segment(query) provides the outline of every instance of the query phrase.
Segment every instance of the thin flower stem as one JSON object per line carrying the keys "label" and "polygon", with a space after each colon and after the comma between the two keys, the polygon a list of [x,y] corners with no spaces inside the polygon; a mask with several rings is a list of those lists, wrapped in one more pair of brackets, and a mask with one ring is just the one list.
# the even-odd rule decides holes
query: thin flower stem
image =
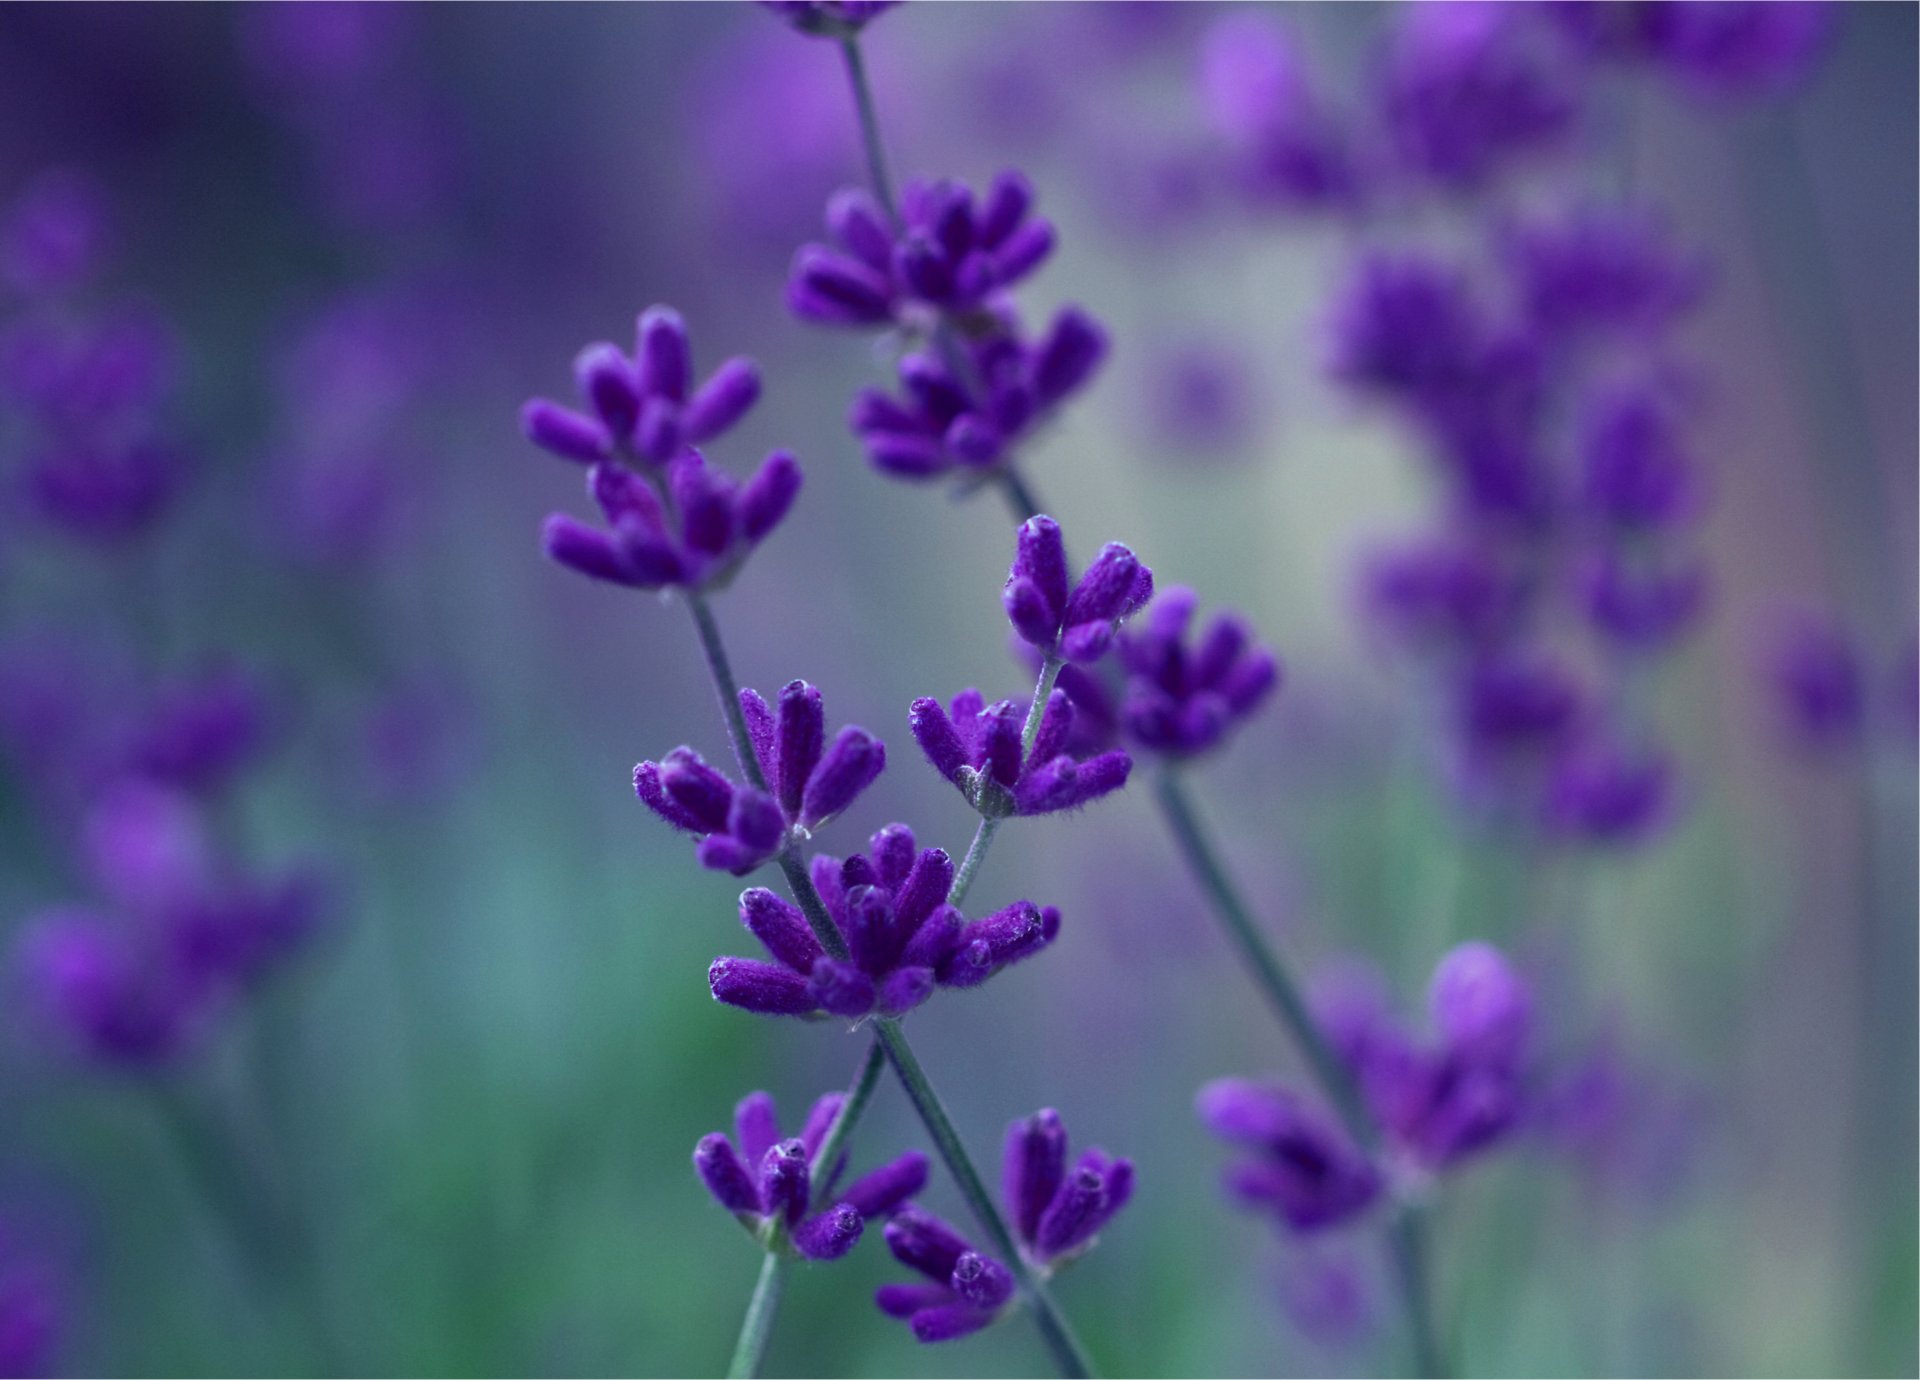
{"label": "thin flower stem", "polygon": [[996,476],[996,481],[1017,523],[1023,523],[1044,511],[1036,495],[1009,460]]}
{"label": "thin flower stem", "polygon": [[1036,741],[1046,705],[1063,665],[1061,659],[1053,655],[1049,655],[1044,658],[1022,732],[1022,760],[1024,764]]}
{"label": "thin flower stem", "polygon": [[1032,1307],[1035,1320],[1060,1372],[1065,1377],[1085,1377],[1093,1374],[1091,1364],[1068,1322],[1019,1249],[972,1162],[941,1101],[896,1020],[882,1016],[874,1021],[877,1037],[884,1046],[900,1080],[951,1175],[981,1227],[986,1231],[997,1254],[1011,1267]]}
{"label": "thin flower stem", "polygon": [[1168,767],[1156,775],[1155,797],[1186,863],[1212,903],[1213,912],[1245,965],[1303,1054],[1313,1074],[1357,1140],[1370,1145],[1377,1135],[1352,1083],[1327,1046],[1298,986],[1275,948],[1263,934],[1198,819],[1176,768]]}
{"label": "thin flower stem", "polygon": [[697,629],[706,661],[739,766],[752,785],[763,791],[767,789],[766,778],[751,741],[739,699],[739,691],[717,623],[703,593],[688,587],[685,597]]}
{"label": "thin flower stem", "polygon": [[960,906],[980,867],[1004,817],[982,815],[972,840],[948,893],[947,902],[956,907]]}
{"label": "thin flower stem", "polygon": [[768,1347],[784,1284],[789,1258],[784,1250],[768,1249],[746,1312],[727,1374],[736,1380],[757,1375]]}
{"label": "thin flower stem", "polygon": [[1427,1257],[1423,1216],[1419,1208],[1409,1206],[1399,1212],[1389,1227],[1389,1241],[1402,1291],[1407,1301],[1417,1374],[1432,1380],[1445,1380],[1451,1373],[1430,1309],[1431,1290],[1427,1278]]}
{"label": "thin flower stem", "polygon": [[898,220],[896,205],[887,168],[878,120],[858,36],[849,32],[840,41],[849,80],[857,110],[869,174],[876,196],[891,218]]}
{"label": "thin flower stem", "polygon": [[885,1050],[876,1039],[870,1046],[840,1111],[812,1159],[818,1171],[815,1181],[815,1207],[819,1206],[828,1200],[834,1185],[835,1164],[872,1097],[886,1063]]}

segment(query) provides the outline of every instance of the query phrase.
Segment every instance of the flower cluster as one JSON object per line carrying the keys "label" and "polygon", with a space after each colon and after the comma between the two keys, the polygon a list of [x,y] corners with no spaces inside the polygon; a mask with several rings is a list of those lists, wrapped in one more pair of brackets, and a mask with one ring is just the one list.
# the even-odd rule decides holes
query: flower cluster
{"label": "flower cluster", "polygon": [[745,876],[783,849],[795,833],[809,833],[846,809],[885,770],[885,744],[862,728],[844,725],[829,744],[825,737],[823,700],[817,688],[797,679],[782,687],[777,712],[753,689],[742,689],[739,700],[759,769],[772,792],[732,782],[690,747],[678,747],[659,762],[643,761],[634,768],[633,783],[638,798],[672,826],[702,837],[697,856],[704,866]]}
{"label": "flower cluster", "polygon": [[1204,1087],[1196,1101],[1199,1117],[1218,1137],[1255,1153],[1229,1169],[1225,1185],[1236,1201],[1274,1216],[1291,1231],[1310,1234],[1349,1222],[1392,1188],[1407,1188],[1427,1176],[1449,1170],[1500,1143],[1520,1126],[1526,1103],[1533,1001],[1530,988],[1499,951],[1484,943],[1469,943],[1447,953],[1435,970],[1429,993],[1434,1040],[1423,1044],[1397,1022],[1371,980],[1320,992],[1318,1017],[1384,1140],[1377,1157],[1360,1146],[1334,1116],[1306,1097],[1282,1086],[1228,1078]]}
{"label": "flower cluster", "polygon": [[1098,661],[1111,646],[1120,622],[1144,606],[1153,594],[1153,575],[1125,545],[1108,543],[1075,583],[1071,578],[1061,527],[1052,519],[1041,514],[1024,522],[1016,535],[1016,554],[1003,594],[1003,604],[1016,633],[1042,654],[1077,664]]}
{"label": "flower cluster", "polygon": [[[923,1153],[910,1152],[861,1178],[841,1192],[834,1187],[846,1161],[843,1154],[834,1165],[817,1165],[816,1156],[845,1104],[845,1094],[829,1093],[815,1102],[798,1137],[781,1139],[774,1099],[766,1092],[754,1092],[736,1107],[734,1139],[716,1131],[700,1139],[692,1161],[707,1190],[770,1250],[784,1240],[801,1256],[821,1262],[845,1256],[858,1242],[868,1221],[889,1217],[926,1186],[928,1163]],[[827,1206],[815,1208],[816,1200],[826,1200]]]}
{"label": "flower cluster", "polygon": [[1023,900],[973,922],[947,901],[955,875],[950,855],[936,847],[918,851],[911,828],[895,823],[873,835],[869,853],[840,859],[818,854],[810,862],[810,876],[847,958],[831,955],[800,909],[765,888],[748,889],[740,899],[741,920],[778,962],[732,957],[717,958],[709,970],[709,985],[716,1000],[762,1014],[809,1015],[821,1012],[848,1019],[901,1015],[924,1002],[937,987],[975,987],[1003,968],[1043,950],[1059,934],[1060,912]]}
{"label": "flower cluster", "polygon": [[[1057,1111],[1045,1109],[1008,1127],[1003,1165],[1002,1198],[1017,1244],[1031,1265],[1050,1273],[1091,1247],[1096,1236],[1131,1199],[1135,1177],[1131,1162],[1090,1148],[1068,1169],[1068,1136]],[[888,1284],[876,1291],[876,1302],[885,1314],[907,1320],[918,1340],[928,1343],[957,1339],[982,1329],[1000,1318],[1015,1296],[1015,1278],[1006,1264],[977,1249],[951,1225],[915,1206],[897,1213],[886,1229],[886,1243],[897,1260],[926,1277],[926,1283]]]}
{"label": "flower cluster", "polygon": [[950,713],[934,698],[916,699],[910,710],[910,729],[931,764],[959,789],[973,807],[985,816],[1041,815],[1079,807],[1123,787],[1133,766],[1127,752],[1115,748],[1078,761],[1069,749],[1076,712],[1066,692],[1055,689],[1045,704],[1031,750],[1022,751],[1022,733],[1029,706],[1007,699],[988,707],[980,691],[970,688],[953,697]]}
{"label": "flower cluster", "polygon": [[744,485],[709,464],[695,446],[716,438],[737,423],[759,397],[758,368],[747,358],[730,359],[695,389],[688,336],[678,313],[657,305],[641,315],[632,357],[610,343],[590,344],[575,361],[576,384],[589,412],[572,410],[545,399],[530,400],[521,411],[522,429],[530,441],[553,454],[588,467],[587,490],[608,523],[604,532],[563,513],[548,517],[542,543],[550,558],[593,578],[638,588],[709,588],[722,584],[786,515],[802,483],[801,467],[791,454],[776,450]]}

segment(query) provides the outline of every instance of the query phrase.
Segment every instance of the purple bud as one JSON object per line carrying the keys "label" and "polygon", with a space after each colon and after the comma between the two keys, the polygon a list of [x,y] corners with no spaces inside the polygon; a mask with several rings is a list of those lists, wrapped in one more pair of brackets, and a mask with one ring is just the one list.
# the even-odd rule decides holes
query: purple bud
{"label": "purple bud", "polygon": [[763,1156],[760,1168],[760,1194],[766,1215],[782,1217],[789,1226],[797,1222],[806,1209],[810,1194],[810,1174],[807,1153],[800,1139],[792,1139],[775,1144]]}
{"label": "purple bud", "polygon": [[677,403],[685,401],[691,378],[690,349],[685,325],[679,313],[669,307],[656,305],[644,312],[638,320],[636,357],[639,364],[640,391],[647,396],[664,398]]}
{"label": "purple bud", "polygon": [[1021,775],[1021,740],[1025,715],[1015,701],[1005,700],[995,704],[980,721],[978,752],[982,767],[993,780],[1011,789]]}
{"label": "purple bud", "polygon": [[999,460],[1004,450],[1005,438],[997,428],[977,414],[968,413],[956,418],[947,428],[942,441],[945,451],[964,464],[976,467],[985,467]]}
{"label": "purple bud", "polygon": [[806,785],[800,819],[810,828],[847,808],[885,768],[884,744],[865,730],[847,725],[839,731]]}
{"label": "purple bud", "polygon": [[1003,592],[1003,606],[1015,631],[1028,643],[1045,651],[1052,651],[1059,637],[1059,618],[1054,609],[1049,606],[1043,593],[1033,581],[1016,575],[1009,580]]}
{"label": "purple bud", "polygon": [[681,425],[681,412],[677,405],[662,398],[652,397],[643,401],[635,431],[635,446],[640,453],[657,465],[666,465],[677,455],[685,441]]}
{"label": "purple bud", "polygon": [[814,963],[824,954],[821,946],[800,910],[768,889],[755,887],[743,892],[740,898],[740,913],[742,921],[774,958],[797,973],[811,974]]}
{"label": "purple bud", "polygon": [[1063,535],[1057,522],[1044,515],[1038,515],[1024,522],[1016,536],[1016,556],[1009,579],[1023,578],[1033,582],[1043,597],[1056,631],[1068,604],[1070,580]]}
{"label": "purple bud", "polygon": [[797,817],[808,778],[819,764],[825,740],[823,699],[818,689],[801,680],[794,680],[783,687],[779,697],[775,786],[778,797],[789,817]]}
{"label": "purple bud", "polygon": [[555,513],[547,518],[542,531],[542,548],[549,559],[592,578],[630,586],[644,584],[636,576],[613,539],[603,532],[580,522],[569,515]]}
{"label": "purple bud", "polygon": [[757,544],[781,522],[789,510],[802,485],[803,475],[797,459],[788,451],[776,451],[769,454],[759,470],[740,491],[736,503],[736,513],[739,529],[747,542]]}
{"label": "purple bud", "polygon": [[1071,700],[1063,690],[1057,688],[1050,692],[1032,748],[1028,755],[1028,762],[1048,762],[1065,751],[1073,721],[1073,708]]}
{"label": "purple bud", "polygon": [[854,961],[866,972],[877,977],[886,973],[893,964],[898,951],[898,939],[894,927],[894,914],[889,895],[879,886],[863,886],[849,890],[846,903],[846,938]]}
{"label": "purple bud", "polygon": [[1040,815],[1064,809],[1078,801],[1078,767],[1071,757],[1062,754],[1023,773],[1015,789],[1016,813],[1027,816]]}
{"label": "purple bud", "polygon": [[883,1285],[875,1293],[875,1304],[890,1317],[905,1319],[923,1310],[945,1304],[952,1298],[951,1290],[944,1283],[898,1283]]}
{"label": "purple bud", "polygon": [[762,1211],[762,1199],[752,1176],[728,1139],[719,1132],[704,1136],[697,1145],[693,1160],[696,1170],[710,1193],[727,1210],[737,1213],[758,1213]]}
{"label": "purple bud", "polygon": [[726,872],[737,877],[747,875],[763,864],[771,855],[769,850],[758,848],[728,834],[716,833],[705,838],[696,846],[696,860],[707,869]]}
{"label": "purple bud", "polygon": [[966,1302],[983,1309],[997,1310],[1011,1298],[1014,1291],[1014,1279],[1010,1270],[998,1261],[976,1251],[969,1251],[960,1257],[950,1278],[950,1287]]}
{"label": "purple bud", "polygon": [[892,317],[891,285],[886,275],[849,257],[816,244],[803,246],[797,253],[789,276],[788,303],[796,315],[819,323],[862,326],[884,324]]}
{"label": "purple bud", "polygon": [[836,1090],[822,1095],[812,1104],[799,1138],[811,1161],[826,1138],[845,1105],[846,1094]]}
{"label": "purple bud", "polygon": [[735,357],[724,362],[694,395],[680,417],[684,438],[691,444],[701,444],[729,430],[754,406],[761,393],[761,377],[756,363],[747,357]]}
{"label": "purple bud", "polygon": [[923,435],[886,432],[873,432],[864,437],[870,463],[882,472],[909,479],[927,478],[943,472],[950,466],[941,442]]}
{"label": "purple bud", "polygon": [[721,471],[708,467],[696,451],[684,450],[675,458],[669,470],[669,486],[680,512],[684,540],[689,548],[704,555],[717,556],[724,552],[733,539],[735,493],[733,480]]}
{"label": "purple bud", "polygon": [[1035,1229],[1033,1240],[1036,1251],[1042,1258],[1049,1259],[1072,1250],[1083,1244],[1105,1217],[1107,1208],[1106,1183],[1103,1175],[1084,1164],[1066,1178],[1043,1213]]}
{"label": "purple bud", "polygon": [[841,1196],[841,1202],[867,1219],[889,1215],[925,1188],[928,1176],[928,1159],[918,1151],[907,1154],[861,1178]]}
{"label": "purple bud", "polygon": [[926,1344],[955,1340],[981,1330],[996,1320],[999,1313],[964,1303],[953,1303],[923,1309],[911,1315],[910,1324],[917,1340]]}
{"label": "purple bud", "polygon": [[900,1209],[887,1224],[884,1235],[888,1248],[897,1260],[942,1285],[947,1284],[960,1257],[973,1248],[955,1229],[934,1215],[916,1206],[909,1205]]}
{"label": "purple bud", "polygon": [[899,962],[901,967],[923,967],[938,970],[946,965],[959,941],[965,921],[954,907],[943,904],[936,909],[911,937],[901,955]]}
{"label": "purple bud", "polygon": [[724,831],[731,808],[734,788],[724,775],[709,765],[691,748],[679,747],[669,753],[660,765],[660,780],[666,794],[698,822],[703,831],[711,833]]}
{"label": "purple bud", "polygon": [[1049,1107],[1011,1125],[1006,1135],[1002,1175],[1002,1196],[1013,1219],[1014,1230],[1022,1241],[1032,1243],[1041,1217],[1060,1185],[1065,1171],[1068,1135],[1057,1112]]}
{"label": "purple bud", "polygon": [[997,286],[1010,286],[1036,269],[1052,252],[1055,242],[1055,233],[1051,224],[1043,219],[1036,218],[1027,221],[996,250],[993,256]]}
{"label": "purple bud", "polygon": [[893,246],[893,235],[887,215],[876,199],[863,188],[847,188],[834,194],[827,203],[826,222],[829,230],[844,247],[876,272],[885,272],[890,264]]}
{"label": "purple bud", "polygon": [[661,784],[659,763],[644,761],[635,766],[633,777],[636,796],[672,826],[694,833],[706,832],[701,821],[668,795]]}
{"label": "purple bud", "polygon": [[775,776],[775,726],[774,715],[762,696],[752,688],[741,688],[738,700],[754,752],[764,774],[770,779]]}
{"label": "purple bud", "polygon": [[982,246],[990,250],[998,248],[1024,219],[1033,203],[1033,189],[1027,179],[1016,170],[1005,170],[995,177],[985,196],[978,220],[977,238]]}
{"label": "purple bud", "polygon": [[855,1020],[869,1013],[874,1005],[876,993],[872,978],[853,963],[822,956],[815,963],[807,987],[812,999],[809,1005],[816,1005],[837,1016]]}
{"label": "purple bud", "polygon": [[1108,349],[1107,335],[1097,322],[1077,308],[1066,308],[1058,315],[1033,365],[1033,387],[1041,406],[1051,406],[1080,388],[1099,367]]}
{"label": "purple bud", "polygon": [[778,804],[771,796],[751,787],[741,787],[735,793],[728,817],[727,832],[747,848],[765,854],[777,851],[785,836],[786,820]]}
{"label": "purple bud", "polygon": [[781,965],[737,957],[724,957],[715,960],[709,970],[710,989],[716,1000],[760,1014],[803,1014],[816,1010],[821,1004],[810,992],[808,979]]}
{"label": "purple bud", "polygon": [[747,1163],[758,1164],[769,1149],[781,1139],[778,1129],[777,1110],[773,1097],[765,1091],[755,1091],[737,1103],[734,1115],[736,1141]]}
{"label": "purple bud", "polygon": [[889,1016],[902,1015],[923,1003],[932,993],[936,984],[934,968],[927,966],[904,966],[895,968],[881,984],[877,1000],[882,1013]]}
{"label": "purple bud", "polygon": [[1468,942],[1448,952],[1435,969],[1429,991],[1430,1008],[1436,1030],[1452,1049],[1462,1054],[1506,1064],[1517,1060],[1524,1046],[1531,1022],[1533,1001],[1529,987],[1499,950],[1483,942]]}
{"label": "purple bud", "polygon": [[638,417],[640,402],[636,379],[631,364],[617,346],[603,342],[586,346],[575,359],[574,370],[578,390],[614,438],[623,439],[631,436]]}
{"label": "purple bud", "polygon": [[1111,621],[1120,617],[1128,610],[1141,564],[1130,550],[1120,543],[1108,543],[1085,572],[1066,605],[1064,622],[1069,625]]}
{"label": "purple bud", "polygon": [[532,443],[560,457],[588,464],[605,460],[611,452],[611,438],[599,422],[544,399],[534,399],[523,406],[521,413],[522,432]]}
{"label": "purple bud", "polygon": [[893,899],[893,907],[902,936],[912,936],[936,907],[944,902],[952,886],[954,869],[950,856],[942,849],[927,849],[917,855],[906,877],[898,883]]}
{"label": "purple bud", "polygon": [[828,1261],[841,1258],[853,1249],[862,1235],[864,1222],[859,1212],[844,1206],[834,1206],[801,1223],[792,1236],[794,1246],[802,1256],[815,1261]]}

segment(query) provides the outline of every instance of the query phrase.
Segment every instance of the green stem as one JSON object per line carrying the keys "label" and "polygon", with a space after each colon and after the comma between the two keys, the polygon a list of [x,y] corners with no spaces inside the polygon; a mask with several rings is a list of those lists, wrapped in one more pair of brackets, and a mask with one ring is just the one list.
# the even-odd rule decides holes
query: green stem
{"label": "green stem", "polygon": [[744,1319],[727,1375],[735,1378],[756,1376],[764,1359],[782,1292],[789,1259],[784,1250],[770,1249],[765,1255],[760,1273]]}
{"label": "green stem", "polygon": [[839,1113],[812,1159],[819,1173],[815,1181],[815,1206],[821,1205],[830,1195],[835,1164],[872,1097],[886,1063],[885,1052],[877,1039],[871,1044]]}
{"label": "green stem", "polygon": [[1022,1254],[974,1166],[950,1118],[896,1019],[881,1016],[874,1021],[876,1032],[922,1122],[980,1226],[986,1231],[997,1255],[1012,1269],[1033,1310],[1035,1320],[1060,1372],[1065,1377],[1085,1377],[1093,1374],[1091,1364],[1068,1322]]}
{"label": "green stem", "polygon": [[857,34],[846,34],[840,42],[857,111],[869,174],[876,195],[889,216],[897,220],[897,212],[881,139],[876,111]]}
{"label": "green stem", "polygon": [[1176,767],[1167,767],[1156,776],[1155,793],[1157,801],[1187,865],[1211,901],[1214,914],[1248,970],[1303,1054],[1313,1075],[1357,1140],[1370,1146],[1377,1137],[1350,1078],[1328,1048],[1300,990],[1276,950],[1264,936],[1198,820]]}
{"label": "green stem", "polygon": [[950,889],[947,899],[947,903],[959,908],[1004,818],[999,816],[982,816],[972,840]]}
{"label": "green stem", "polygon": [[767,789],[767,782],[751,740],[740,704],[738,688],[716,620],[703,592],[689,587],[685,595],[687,605],[693,617],[710,674],[739,766],[752,785],[763,791]]}
{"label": "green stem", "polygon": [[1022,732],[1022,764],[1031,753],[1039,731],[1045,708],[1063,665],[1057,656],[1049,655],[1043,660]]}
{"label": "green stem", "polygon": [[1407,1207],[1398,1214],[1388,1229],[1395,1270],[1407,1302],[1416,1368],[1419,1375],[1437,1380],[1445,1380],[1450,1371],[1431,1313],[1424,1225],[1419,1208]]}

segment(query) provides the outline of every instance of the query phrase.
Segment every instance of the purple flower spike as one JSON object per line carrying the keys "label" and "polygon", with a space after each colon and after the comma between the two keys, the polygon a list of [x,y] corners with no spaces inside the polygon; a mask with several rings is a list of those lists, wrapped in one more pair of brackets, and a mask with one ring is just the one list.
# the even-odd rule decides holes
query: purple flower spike
{"label": "purple flower spike", "polygon": [[1791,740],[1803,747],[1816,750],[1833,750],[1855,744],[1866,727],[1867,674],[1860,651],[1847,630],[1833,620],[1805,610],[1791,615],[1769,645],[1764,669],[1777,707],[1777,716]]}
{"label": "purple flower spike", "polygon": [[684,324],[672,309],[655,306],[641,316],[634,357],[605,342],[588,346],[575,361],[576,384],[591,416],[536,398],[522,409],[522,429],[533,443],[563,458],[590,465],[588,492],[602,510],[609,530],[602,534],[562,514],[548,520],[544,545],[550,558],[597,579],[642,588],[708,588],[725,582],[786,514],[800,486],[800,469],[791,455],[777,451],[744,487],[708,465],[693,445],[716,438],[736,424],[759,396],[758,367],[744,358],[729,359],[705,384],[693,389],[690,352]]}
{"label": "purple flower spike", "polygon": [[1002,173],[978,205],[972,191],[956,181],[910,181],[903,187],[897,228],[862,192],[837,193],[829,202],[826,225],[838,247],[810,243],[799,250],[789,276],[788,302],[798,316],[823,324],[874,328],[917,312],[935,311],[973,326],[1002,293],[1032,273],[1051,254],[1055,236],[1050,223],[1032,215],[1032,189],[1018,173]]}
{"label": "purple flower spike", "polygon": [[950,1287],[966,1303],[985,1310],[996,1310],[1006,1304],[1013,1296],[1015,1283],[1012,1273],[1004,1264],[976,1251],[968,1251],[956,1262],[950,1281]]}
{"label": "purple flower spike", "polygon": [[1020,755],[1020,734],[1026,710],[1013,700],[986,707],[978,691],[970,689],[954,697],[951,717],[935,698],[914,700],[909,717],[910,728],[928,759],[983,814],[997,818],[1009,814],[1040,815],[1078,807],[1123,787],[1133,765],[1126,752],[1115,749],[1079,761],[1067,752],[1074,718],[1073,704],[1063,690],[1051,694],[1032,750],[1023,761]]}
{"label": "purple flower spike", "polygon": [[[771,1249],[784,1229],[798,1255],[825,1262],[845,1256],[859,1242],[866,1220],[892,1213],[925,1185],[927,1157],[913,1152],[863,1178],[846,1194],[832,1195],[832,1183],[839,1166],[821,1167],[815,1157],[845,1102],[844,1094],[830,1093],[815,1101],[800,1137],[781,1140],[775,1101],[762,1091],[745,1097],[736,1110],[736,1143],[718,1132],[702,1137],[693,1156],[696,1170],[713,1197]],[[810,1197],[816,1190],[833,1200],[821,1211],[809,1213]]]}
{"label": "purple flower spike", "polygon": [[1674,810],[1674,775],[1671,761],[1662,752],[1630,750],[1600,735],[1589,741],[1578,741],[1556,757],[1549,770],[1543,808],[1545,828],[1563,838],[1600,847],[1625,847],[1651,840],[1671,823]]}
{"label": "purple flower spike", "polygon": [[1227,1188],[1234,1197],[1252,1207],[1273,1213],[1294,1232],[1311,1233],[1348,1221],[1377,1198],[1382,1183],[1379,1173],[1330,1121],[1284,1090],[1237,1079],[1222,1079],[1201,1089],[1196,1105],[1199,1118],[1219,1137],[1256,1152],[1256,1158],[1234,1164],[1227,1175]]}
{"label": "purple flower spike", "polygon": [[1531,990],[1499,950],[1484,942],[1462,944],[1444,956],[1434,971],[1429,990],[1430,1013],[1437,1033],[1457,1054],[1497,1064],[1517,1062],[1525,1047],[1532,1020],[1533,1004]]}
{"label": "purple flower spike", "polygon": [[1064,1176],[1068,1136],[1057,1112],[1049,1107],[1011,1125],[1007,1132],[1003,1162],[1002,1196],[1009,1209],[1016,1234],[1023,1240],[1032,1240],[1043,1212],[1052,1200]]}
{"label": "purple flower spike", "polygon": [[[1127,676],[1118,717],[1127,736],[1143,749],[1174,759],[1195,756],[1214,747],[1262,706],[1281,680],[1280,664],[1270,651],[1254,643],[1250,628],[1235,613],[1218,614],[1196,646],[1187,645],[1188,628],[1198,598],[1189,590],[1177,586],[1160,595],[1145,615],[1120,635],[1118,656]],[[1078,700],[1085,682],[1062,678],[1062,684]]]}
{"label": "purple flower spike", "polygon": [[1057,523],[1043,515],[1029,519],[1019,530],[1015,558],[1002,599],[1017,634],[1041,651],[1074,663],[1098,660],[1110,646],[1118,623],[1139,609],[1152,595],[1152,574],[1126,547],[1115,542],[1107,545],[1070,591],[1063,536]]}
{"label": "purple flower spike", "polygon": [[887,1315],[907,1320],[919,1341],[930,1343],[957,1339],[990,1325],[1002,1315],[1013,1296],[1011,1271],[1002,1263],[977,1252],[966,1239],[944,1221],[910,1205],[895,1215],[884,1230],[887,1244],[895,1259],[926,1276],[930,1283],[886,1285],[876,1292],[876,1303]]}
{"label": "purple flower spike", "polygon": [[927,1000],[936,986],[970,987],[1047,946],[1058,935],[1060,912],[1023,901],[970,925],[945,899],[955,875],[951,858],[938,848],[915,852],[912,832],[903,825],[892,825],[873,836],[870,855],[856,855],[844,861],[819,854],[809,864],[813,881],[851,956],[846,960],[828,958],[795,909],[763,889],[750,889],[741,898],[741,919],[779,962],[726,958],[713,965],[712,984],[716,998],[761,1013],[804,1015],[821,1011],[855,1021],[875,1011],[898,1016]]}

